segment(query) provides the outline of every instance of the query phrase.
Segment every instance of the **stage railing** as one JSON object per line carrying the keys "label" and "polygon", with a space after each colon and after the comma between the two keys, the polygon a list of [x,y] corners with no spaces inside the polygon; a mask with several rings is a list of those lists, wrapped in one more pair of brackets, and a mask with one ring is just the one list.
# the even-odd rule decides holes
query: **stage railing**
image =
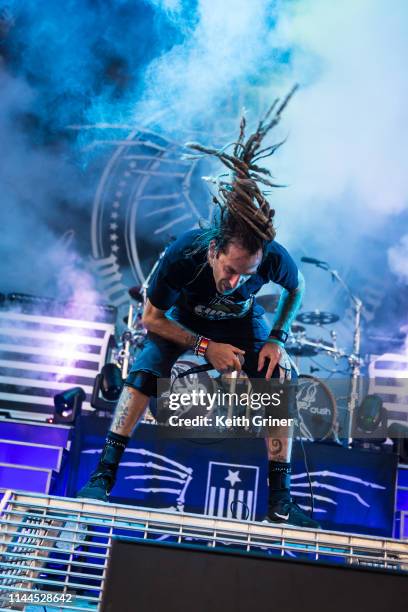
{"label": "stage railing", "polygon": [[60,602],[57,609],[82,610],[99,610],[113,536],[125,536],[153,540],[165,540],[177,543],[193,543],[213,547],[230,547],[245,551],[254,551],[274,556],[299,558],[313,561],[408,572],[408,542],[398,540],[266,524],[229,519],[218,519],[199,515],[49,496],[7,491],[0,506],[0,610],[23,609],[10,604],[12,594],[21,598],[25,593],[28,604],[33,594],[50,592],[71,595],[74,599],[69,603]]}

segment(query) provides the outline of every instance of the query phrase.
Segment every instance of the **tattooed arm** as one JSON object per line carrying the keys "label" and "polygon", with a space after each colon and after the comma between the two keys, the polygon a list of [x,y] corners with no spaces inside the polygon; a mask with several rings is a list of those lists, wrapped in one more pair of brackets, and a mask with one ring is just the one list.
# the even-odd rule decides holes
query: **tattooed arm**
{"label": "tattooed arm", "polygon": [[290,292],[283,288],[280,298],[273,326],[274,329],[280,329],[288,332],[293,321],[301,305],[305,288],[305,282],[302,273],[298,270],[298,287]]}
{"label": "tattooed arm", "polygon": [[[293,321],[300,307],[304,292],[305,284],[303,275],[298,271],[298,285],[296,289],[289,291],[283,289],[279,303],[273,327],[273,329],[279,329],[288,332]],[[258,372],[268,365],[265,378],[270,379],[277,364],[281,365],[280,374],[281,380],[290,379],[291,375],[291,364],[283,346],[275,342],[268,340],[260,351],[258,359]]]}
{"label": "tattooed arm", "polygon": [[143,316],[143,323],[148,330],[166,339],[176,343],[186,348],[193,348],[196,340],[196,335],[189,330],[183,327],[178,323],[166,317],[165,312],[157,308],[148,300],[147,301]]}

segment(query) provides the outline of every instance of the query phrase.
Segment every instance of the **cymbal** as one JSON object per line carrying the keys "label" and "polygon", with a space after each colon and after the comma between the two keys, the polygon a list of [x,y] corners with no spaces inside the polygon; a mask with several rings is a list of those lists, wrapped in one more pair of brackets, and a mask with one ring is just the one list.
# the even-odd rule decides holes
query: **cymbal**
{"label": "cymbal", "polygon": [[291,327],[291,332],[295,334],[298,333],[302,333],[306,331],[306,329],[304,326],[296,324],[292,324]]}
{"label": "cymbal", "polygon": [[270,294],[266,295],[256,296],[256,302],[261,306],[268,312],[271,313],[275,312],[279,301],[280,295],[278,294]]}
{"label": "cymbal", "polygon": [[142,291],[141,293],[142,287],[140,285],[129,288],[128,292],[131,298],[136,301],[139,302],[143,302],[143,296]]}
{"label": "cymbal", "polygon": [[292,355],[302,357],[309,357],[317,355],[319,351],[316,347],[304,345],[300,343],[295,342],[292,344],[288,341],[285,345],[285,349]]}
{"label": "cymbal", "polygon": [[296,318],[296,320],[307,325],[326,325],[335,323],[339,320],[339,316],[333,313],[326,311],[315,310],[313,311],[307,311],[299,314]]}

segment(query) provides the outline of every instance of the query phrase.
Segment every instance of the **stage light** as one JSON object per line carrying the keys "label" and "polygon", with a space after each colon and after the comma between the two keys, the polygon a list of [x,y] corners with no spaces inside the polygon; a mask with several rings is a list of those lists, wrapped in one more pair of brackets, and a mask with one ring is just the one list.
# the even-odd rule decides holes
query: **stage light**
{"label": "stage light", "polygon": [[120,369],[115,363],[109,363],[104,365],[100,373],[100,389],[103,397],[109,401],[118,401],[123,385],[123,382]]}
{"label": "stage light", "polygon": [[356,412],[356,424],[358,433],[363,433],[368,435],[373,434],[379,430],[383,425],[385,420],[386,414],[381,397],[377,395],[367,395],[358,408]]}
{"label": "stage light", "polygon": [[53,421],[55,423],[75,423],[75,422],[81,411],[82,404],[86,397],[84,390],[80,387],[74,387],[54,396],[54,405],[55,407]]}
{"label": "stage light", "polygon": [[93,408],[104,411],[107,413],[111,412],[115,409],[117,400],[118,400],[124,383],[120,369],[115,363],[109,363],[104,366],[99,374],[95,377],[91,399],[90,403]]}

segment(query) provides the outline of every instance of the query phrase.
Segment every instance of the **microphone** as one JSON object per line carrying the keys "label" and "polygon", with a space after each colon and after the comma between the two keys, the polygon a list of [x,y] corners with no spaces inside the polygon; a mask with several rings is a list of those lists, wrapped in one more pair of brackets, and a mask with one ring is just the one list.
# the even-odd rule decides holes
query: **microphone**
{"label": "microphone", "polygon": [[[182,378],[189,375],[216,369],[212,364],[208,363],[198,366],[197,366],[190,368],[184,372],[177,375],[177,378]],[[241,366],[242,366],[244,362],[244,357],[240,354],[236,354],[236,356],[240,362]]]}
{"label": "microphone", "polygon": [[325,265],[323,266],[328,266],[327,262],[313,258],[307,257],[301,257],[301,261],[305,263],[313,264],[319,266]]}

